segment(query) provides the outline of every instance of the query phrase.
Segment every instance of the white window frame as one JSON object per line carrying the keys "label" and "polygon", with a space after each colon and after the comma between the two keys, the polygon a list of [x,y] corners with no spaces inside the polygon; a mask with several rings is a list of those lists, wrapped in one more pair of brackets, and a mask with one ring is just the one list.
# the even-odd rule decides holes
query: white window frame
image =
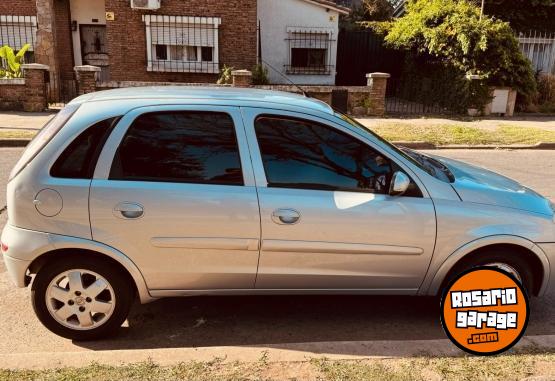
{"label": "white window frame", "polygon": [[[217,17],[170,16],[159,15],[143,15],[142,18],[146,28],[147,69],[150,72],[179,72],[208,73],[215,74],[219,73],[219,27],[221,24],[221,18]],[[167,44],[167,60],[157,60],[155,56],[154,45],[152,42],[151,27],[151,23],[162,23],[167,25],[176,24],[191,24],[200,26],[207,25],[214,27],[214,42],[212,59],[207,66],[201,65],[207,61],[202,61],[202,47],[197,46],[197,61],[173,61],[174,62],[194,63],[197,62],[199,65],[193,69],[188,70],[184,68],[176,68],[169,65],[160,65],[157,63],[172,62],[171,57],[170,46]]]}
{"label": "white window frame", "polygon": [[[336,56],[334,58],[332,46],[333,42],[334,30],[326,27],[310,27],[291,26],[287,27],[287,37],[290,41],[288,48],[289,50],[289,56],[287,64],[288,70],[288,74],[295,75],[316,75],[329,76],[336,63]],[[313,49],[324,49],[325,51],[324,64],[322,72],[316,71],[311,71],[310,68],[301,68],[303,67],[294,68],[292,65],[293,50],[295,47],[291,44],[291,40],[295,41],[293,37],[295,34],[306,35],[306,41],[311,41],[310,36],[314,36],[319,35],[326,36],[326,40],[322,40],[327,43],[325,49],[321,47],[316,47]],[[298,39],[298,41],[303,41],[303,39]]]}

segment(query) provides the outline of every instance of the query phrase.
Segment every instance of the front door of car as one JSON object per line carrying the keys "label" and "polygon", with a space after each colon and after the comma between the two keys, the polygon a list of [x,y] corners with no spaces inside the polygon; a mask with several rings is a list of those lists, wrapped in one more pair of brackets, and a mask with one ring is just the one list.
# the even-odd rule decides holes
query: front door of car
{"label": "front door of car", "polygon": [[231,107],[183,106],[160,106],[137,109],[124,116],[108,140],[99,159],[90,191],[90,214],[93,239],[116,248],[129,257],[139,267],[150,290],[183,290],[250,289],[254,287],[259,254],[260,221],[257,196],[243,124],[239,110]]}
{"label": "front door of car", "polygon": [[388,290],[410,294],[416,292],[424,277],[434,249],[436,227],[434,207],[430,198],[425,197],[414,181],[408,193],[400,197],[387,194],[393,171],[404,170],[358,135],[344,126],[314,116],[254,108],[242,110],[252,155],[260,202],[262,234],[261,252],[256,285],[257,289],[361,290],[383,292]]}

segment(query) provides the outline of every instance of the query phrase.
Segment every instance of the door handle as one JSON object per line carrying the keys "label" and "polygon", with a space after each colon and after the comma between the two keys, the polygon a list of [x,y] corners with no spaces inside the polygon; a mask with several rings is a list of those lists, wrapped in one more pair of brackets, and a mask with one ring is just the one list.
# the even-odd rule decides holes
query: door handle
{"label": "door handle", "polygon": [[141,218],[144,214],[144,209],[142,205],[135,203],[124,202],[117,205],[116,206],[113,211],[115,216],[119,218],[128,219],[136,219]]}
{"label": "door handle", "polygon": [[272,214],[272,219],[276,224],[285,225],[292,225],[298,223],[300,220],[301,216],[299,212],[293,209],[276,209]]}

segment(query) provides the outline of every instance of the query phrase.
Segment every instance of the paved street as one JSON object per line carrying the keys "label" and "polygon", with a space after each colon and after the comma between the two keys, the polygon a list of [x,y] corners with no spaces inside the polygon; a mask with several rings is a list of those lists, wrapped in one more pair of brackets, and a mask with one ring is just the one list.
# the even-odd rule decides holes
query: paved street
{"label": "paved street", "polygon": [[[145,306],[136,305],[120,336],[111,340],[88,343],[73,342],[59,338],[43,328],[35,317],[29,299],[29,290],[12,288],[2,263],[0,267],[0,355],[36,352],[74,352],[92,350],[182,348],[224,346],[236,346],[285,348],[294,343],[327,342],[337,343],[326,350],[339,354],[362,353],[366,355],[403,355],[406,340],[420,340],[424,343],[430,340],[445,339],[439,320],[437,298],[396,297],[331,296],[311,297],[206,297],[162,300]],[[518,180],[555,199],[555,151],[455,151],[434,151],[433,153],[467,161],[488,167]],[[531,318],[527,333],[528,338],[555,334],[555,294],[545,298],[533,300]],[[5,205],[5,187],[8,174],[23,149],[0,149],[0,208]],[[393,342],[394,346],[359,346],[355,349],[345,343],[362,342]],[[296,345],[297,350],[312,351],[310,344]],[[0,229],[4,225],[6,217],[4,212],[0,217]]]}

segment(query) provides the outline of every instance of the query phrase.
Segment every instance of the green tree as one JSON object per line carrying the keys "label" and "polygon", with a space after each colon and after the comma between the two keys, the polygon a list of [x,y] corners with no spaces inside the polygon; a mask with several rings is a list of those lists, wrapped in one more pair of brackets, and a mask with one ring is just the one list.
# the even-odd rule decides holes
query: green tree
{"label": "green tree", "polygon": [[391,20],[393,13],[393,8],[391,4],[388,0],[362,0],[358,6],[355,6],[351,13],[341,19],[341,28],[356,29],[361,27],[360,22],[371,21],[382,21]]}
{"label": "green tree", "polygon": [[485,0],[485,13],[490,16],[493,16],[509,23],[512,28],[518,32],[525,32],[532,30],[546,32],[555,32],[555,0]]}
{"label": "green tree", "polygon": [[522,55],[516,38],[508,23],[488,17],[480,18],[480,8],[466,0],[408,0],[405,16],[392,21],[366,24],[384,33],[387,45],[400,49],[407,49],[428,54],[435,59],[457,70],[463,75],[478,75],[484,79],[484,83],[490,85],[514,87],[523,96],[528,97],[534,93],[536,87],[533,70],[529,61]]}

